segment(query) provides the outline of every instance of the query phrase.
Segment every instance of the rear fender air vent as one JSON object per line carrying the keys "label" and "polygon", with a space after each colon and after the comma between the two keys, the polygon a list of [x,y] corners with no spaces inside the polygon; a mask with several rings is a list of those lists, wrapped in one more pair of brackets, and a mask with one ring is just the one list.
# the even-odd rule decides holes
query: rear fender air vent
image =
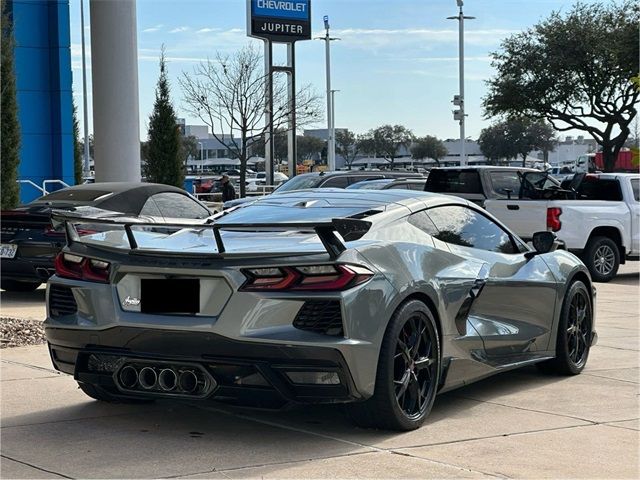
{"label": "rear fender air vent", "polygon": [[342,320],[340,301],[336,300],[307,300],[298,313],[292,325],[301,330],[309,331],[321,334],[335,336],[343,336],[344,332]]}
{"label": "rear fender air vent", "polygon": [[49,309],[53,317],[56,317],[75,314],[77,311],[77,305],[74,297],[71,288],[58,285],[51,285],[49,289]]}

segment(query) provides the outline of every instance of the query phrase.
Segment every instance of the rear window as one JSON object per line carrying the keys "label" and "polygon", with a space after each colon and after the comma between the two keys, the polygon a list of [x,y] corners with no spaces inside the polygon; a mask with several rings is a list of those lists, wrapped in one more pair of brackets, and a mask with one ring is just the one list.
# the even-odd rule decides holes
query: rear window
{"label": "rear window", "polygon": [[316,175],[310,175],[308,176],[302,175],[294,177],[287,181],[277,188],[276,192],[281,193],[285,193],[283,192],[298,190],[311,188],[315,188],[322,179],[323,177]]}
{"label": "rear window", "polygon": [[482,194],[482,188],[479,173],[475,170],[441,170],[433,169],[430,173],[426,183],[425,190],[438,193],[453,193]]}
{"label": "rear window", "polygon": [[103,190],[81,189],[66,188],[49,194],[37,199],[38,202],[64,201],[73,202],[91,202],[101,197],[112,193],[112,192]]}
{"label": "rear window", "polygon": [[[602,179],[598,177],[590,176],[586,176],[577,189],[578,198],[586,200],[617,201],[622,201],[623,199],[621,188],[617,179]],[[571,180],[563,182],[563,187],[567,187]]]}

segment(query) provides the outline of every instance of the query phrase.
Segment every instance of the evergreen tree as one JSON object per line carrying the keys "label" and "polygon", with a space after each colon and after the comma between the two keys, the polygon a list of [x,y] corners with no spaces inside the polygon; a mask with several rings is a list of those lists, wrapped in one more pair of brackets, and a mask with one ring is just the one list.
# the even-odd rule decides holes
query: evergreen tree
{"label": "evergreen tree", "polygon": [[77,117],[77,108],[75,104],[75,100],[73,100],[73,137],[74,159],[74,177],[76,185],[82,184],[83,180],[83,144],[80,142],[79,125]]}
{"label": "evergreen tree", "polygon": [[182,187],[184,180],[184,168],[180,153],[180,132],[178,127],[176,114],[170,99],[170,88],[167,76],[164,48],[163,47],[160,59],[160,74],[157,85],[154,107],[149,119],[148,139],[144,155],[146,162],[142,171],[148,182],[160,183]]}
{"label": "evergreen tree", "polygon": [[1,27],[0,37],[0,102],[0,173],[1,209],[7,209],[15,207],[19,202],[19,187],[16,181],[18,174],[20,139],[20,129],[18,119],[18,108],[16,94],[16,83],[14,67],[14,50],[13,30],[7,10],[7,4],[6,0],[0,0]]}

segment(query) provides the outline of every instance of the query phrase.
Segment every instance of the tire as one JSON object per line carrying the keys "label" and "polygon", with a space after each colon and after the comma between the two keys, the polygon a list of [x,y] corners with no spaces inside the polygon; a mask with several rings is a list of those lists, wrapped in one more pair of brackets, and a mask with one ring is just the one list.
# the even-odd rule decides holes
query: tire
{"label": "tire", "polygon": [[96,400],[108,403],[133,404],[144,404],[153,402],[153,400],[147,399],[139,399],[114,395],[105,389],[97,385],[91,384],[92,383],[77,382],[80,389],[88,396]]}
{"label": "tire", "polygon": [[6,291],[11,292],[31,292],[36,290],[41,284],[41,282],[30,282],[20,281],[8,279],[4,279],[0,281],[0,288]]}
{"label": "tire", "polygon": [[597,236],[589,240],[582,255],[583,260],[590,272],[592,279],[596,282],[608,282],[616,276],[620,263],[620,253],[619,248],[613,240],[607,237]]}
{"label": "tire", "polygon": [[430,412],[437,392],[440,372],[440,344],[434,317],[429,308],[423,303],[417,300],[410,300],[399,307],[389,322],[382,342],[377,371],[374,395],[366,401],[347,405],[353,420],[360,426],[402,431],[414,430],[421,426]]}
{"label": "tire", "polygon": [[559,321],[556,343],[556,358],[537,364],[539,368],[546,373],[562,375],[576,375],[582,372],[587,362],[591,344],[593,314],[590,296],[586,286],[582,281],[576,281],[570,285],[565,297]]}

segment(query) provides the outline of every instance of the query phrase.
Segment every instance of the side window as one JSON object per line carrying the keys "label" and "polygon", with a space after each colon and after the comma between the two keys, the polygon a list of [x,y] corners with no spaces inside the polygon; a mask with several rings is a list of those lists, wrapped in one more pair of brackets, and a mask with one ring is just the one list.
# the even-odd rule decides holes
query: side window
{"label": "side window", "polygon": [[143,207],[140,212],[141,215],[156,217],[161,217],[163,216],[156,204],[153,197],[149,197],[145,203]]}
{"label": "side window", "polygon": [[429,235],[437,238],[439,234],[438,230],[429,216],[425,211],[420,211],[412,214],[408,217],[408,222],[412,225],[418,228]]}
{"label": "side window", "polygon": [[636,178],[632,179],[631,180],[631,184],[633,192],[633,196],[634,196],[636,202],[640,202],[640,179]]}
{"label": "side window", "polygon": [[151,197],[162,215],[167,218],[183,218],[200,219],[208,217],[211,213],[204,208],[187,195],[171,192],[163,192],[155,195]]}
{"label": "side window", "polygon": [[507,189],[512,191],[510,192],[516,196],[517,196],[520,190],[521,183],[517,173],[517,171],[490,171],[490,178],[493,191],[501,195],[507,196]]}
{"label": "side window", "polygon": [[347,176],[341,175],[339,176],[335,176],[329,179],[320,186],[323,188],[346,188],[349,184],[349,180]]}
{"label": "side window", "polygon": [[517,252],[510,236],[498,225],[488,218],[476,211],[466,207],[453,205],[432,208],[428,210],[428,214],[438,230],[436,238],[451,244],[508,254]]}

